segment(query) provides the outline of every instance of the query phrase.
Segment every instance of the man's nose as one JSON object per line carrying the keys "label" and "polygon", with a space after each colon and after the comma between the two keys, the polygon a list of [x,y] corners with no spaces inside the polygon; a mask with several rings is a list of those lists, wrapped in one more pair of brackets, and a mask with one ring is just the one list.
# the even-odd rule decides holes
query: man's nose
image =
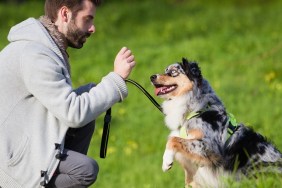
{"label": "man's nose", "polygon": [[95,26],[93,25],[95,24],[92,24],[88,31],[91,33],[94,33],[96,30]]}

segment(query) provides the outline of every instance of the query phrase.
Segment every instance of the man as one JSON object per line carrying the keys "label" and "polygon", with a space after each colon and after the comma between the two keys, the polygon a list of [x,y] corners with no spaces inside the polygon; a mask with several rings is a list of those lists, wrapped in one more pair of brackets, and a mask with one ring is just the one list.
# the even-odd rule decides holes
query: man
{"label": "man", "polygon": [[126,47],[122,48],[115,58],[114,65],[114,71],[105,76],[98,85],[89,84],[73,90],[70,77],[70,67],[68,61],[67,47],[81,48],[87,39],[95,30],[93,23],[96,7],[100,4],[100,0],[45,0],[45,15],[39,19],[30,18],[15,26],[11,29],[7,39],[11,42],[0,53],[0,159],[0,188],[31,188],[43,186],[48,187],[87,187],[95,182],[99,170],[96,161],[86,156],[87,151],[94,129],[93,120],[108,109],[114,104],[123,100],[127,95],[127,88],[124,81],[129,75],[135,64],[134,56]]}

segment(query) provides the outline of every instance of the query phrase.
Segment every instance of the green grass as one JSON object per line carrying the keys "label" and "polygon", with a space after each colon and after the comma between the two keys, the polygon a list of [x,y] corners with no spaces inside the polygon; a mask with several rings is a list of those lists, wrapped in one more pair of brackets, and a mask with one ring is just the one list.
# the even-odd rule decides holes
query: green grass
{"label": "green grass", "polygon": [[[152,1],[127,1],[115,2],[106,1],[97,11],[95,23],[96,27],[96,32],[81,50],[69,50],[72,67],[73,84],[77,86],[90,82],[99,82],[101,78],[113,69],[113,61],[116,54],[122,46],[127,46],[132,50],[136,58],[137,64],[130,77],[141,84],[153,95],[153,88],[150,83],[149,77],[153,74],[163,72],[165,67],[173,62],[180,61],[182,57],[198,61],[202,69],[203,75],[207,78],[230,112],[234,114],[238,122],[243,122],[269,138],[282,151],[281,131],[282,121],[282,37],[281,33],[282,19],[281,9],[282,1],[271,0],[267,1],[257,0],[245,1],[241,0],[223,1],[215,0],[211,1],[195,0],[184,1],[178,0],[156,0]],[[113,114],[107,159],[99,159],[99,151],[103,122],[103,114],[97,121],[96,131],[93,137],[89,155],[97,160],[100,166],[99,177],[94,187],[116,188],[114,187],[140,188],[183,187],[183,171],[177,163],[169,172],[163,173],[161,169],[163,151],[169,131],[164,125],[163,118],[161,114],[138,89],[129,84],[129,96],[123,103],[117,104],[112,108]],[[43,4],[38,1],[34,4],[28,3],[17,6],[0,4],[0,50],[7,44],[6,36],[10,26],[30,16],[37,17],[43,13]],[[260,175],[257,179],[248,179],[238,182],[228,179],[229,187],[280,187],[282,183],[281,176]]]}

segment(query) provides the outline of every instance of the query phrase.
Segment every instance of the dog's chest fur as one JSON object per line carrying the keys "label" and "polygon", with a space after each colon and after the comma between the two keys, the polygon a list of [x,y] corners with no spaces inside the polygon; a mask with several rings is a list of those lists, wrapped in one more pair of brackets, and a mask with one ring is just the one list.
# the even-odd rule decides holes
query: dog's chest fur
{"label": "dog's chest fur", "polygon": [[205,105],[205,101],[204,99],[202,104],[198,103],[196,107],[193,102],[194,100],[190,92],[189,94],[178,97],[171,100],[167,100],[162,103],[163,112],[165,115],[165,123],[168,128],[172,131],[180,130],[178,129],[185,124],[186,118],[187,115],[193,111],[195,112],[196,111],[202,109]]}
{"label": "dog's chest fur", "polygon": [[168,128],[172,131],[178,131],[180,127],[183,123],[184,117],[184,115],[187,110],[187,105],[186,101],[184,97],[180,97],[178,98],[173,100],[169,100],[165,101],[162,105],[164,114],[166,115],[165,118],[165,123]]}

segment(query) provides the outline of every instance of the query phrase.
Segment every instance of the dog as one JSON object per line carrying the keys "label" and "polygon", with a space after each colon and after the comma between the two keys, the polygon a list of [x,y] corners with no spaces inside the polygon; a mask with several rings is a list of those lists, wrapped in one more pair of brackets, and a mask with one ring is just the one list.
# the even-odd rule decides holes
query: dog
{"label": "dog", "polygon": [[282,154],[277,148],[264,137],[243,124],[235,124],[234,117],[227,112],[223,104],[208,82],[203,76],[197,62],[189,61],[184,57],[181,62],[175,63],[167,67],[164,74],[155,74],[150,77],[151,82],[155,88],[155,95],[163,99],[162,110],[165,116],[165,124],[171,130],[163,156],[163,162],[162,167],[163,171],[167,171],[172,167],[174,159],[178,161],[184,169],[185,175],[185,187],[224,187],[221,178],[235,175],[237,179],[242,176],[249,176],[253,173],[267,169],[275,172],[282,173]]}

